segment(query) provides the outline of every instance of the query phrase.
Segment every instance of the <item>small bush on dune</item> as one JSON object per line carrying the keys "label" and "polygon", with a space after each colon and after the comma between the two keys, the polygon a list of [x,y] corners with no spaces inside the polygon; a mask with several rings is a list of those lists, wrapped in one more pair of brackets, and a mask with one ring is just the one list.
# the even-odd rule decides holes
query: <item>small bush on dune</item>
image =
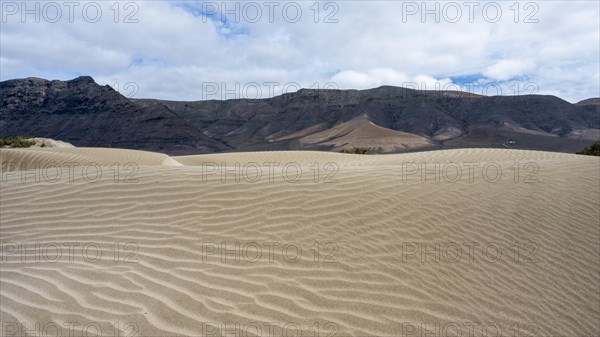
{"label": "small bush on dune", "polygon": [[600,140],[597,141],[589,147],[586,147],[584,150],[576,152],[576,154],[587,155],[596,156],[600,156]]}
{"label": "small bush on dune", "polygon": [[360,148],[344,149],[343,148],[340,152],[340,153],[351,154],[367,154],[368,150],[367,148],[362,148],[358,147]]}
{"label": "small bush on dune", "polygon": [[25,148],[30,147],[36,144],[35,140],[31,139],[33,137],[23,136],[15,136],[17,137],[5,138],[0,138],[0,147],[21,148]]}

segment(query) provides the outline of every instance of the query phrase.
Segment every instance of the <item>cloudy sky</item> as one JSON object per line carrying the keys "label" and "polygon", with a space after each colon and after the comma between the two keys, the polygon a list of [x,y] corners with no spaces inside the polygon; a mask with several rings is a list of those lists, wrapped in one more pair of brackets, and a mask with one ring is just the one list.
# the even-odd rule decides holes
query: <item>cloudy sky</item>
{"label": "cloudy sky", "polygon": [[468,1],[464,2],[354,1],[176,2],[149,1],[29,2],[1,0],[0,80],[33,77],[67,80],[82,75],[90,75],[100,84],[109,84],[127,96],[182,100],[219,99],[241,97],[268,97],[295,90],[299,87],[317,88],[363,89],[385,85],[392,85],[433,90],[445,88],[491,95],[500,94],[506,95],[533,93],[555,95],[572,102],[600,95],[600,1]]}

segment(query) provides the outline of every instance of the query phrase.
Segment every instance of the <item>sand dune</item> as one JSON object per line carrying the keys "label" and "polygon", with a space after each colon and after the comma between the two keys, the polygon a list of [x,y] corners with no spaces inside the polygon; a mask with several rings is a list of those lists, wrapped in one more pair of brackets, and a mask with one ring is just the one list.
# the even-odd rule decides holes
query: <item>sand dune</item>
{"label": "sand dune", "polygon": [[179,162],[164,154],[144,151],[102,148],[63,148],[56,147],[48,148],[2,149],[0,153],[3,162],[10,163],[7,168],[13,170],[22,170],[51,167],[85,166],[94,165],[108,166],[116,164],[157,165],[182,166]]}
{"label": "sand dune", "polygon": [[[2,336],[51,335],[53,330],[69,335],[138,336],[426,336],[485,336],[600,336],[600,247],[600,158],[555,153],[511,150],[467,149],[393,155],[351,155],[321,152],[263,152],[174,157],[141,151],[75,148],[42,148],[38,149],[0,149],[3,168],[0,192],[0,232],[2,251],[0,302]],[[72,175],[41,172],[47,166],[55,173],[71,162],[77,162]],[[115,179],[114,168],[125,170]]]}
{"label": "sand dune", "polygon": [[32,138],[34,139],[36,143],[33,147],[42,147],[61,148],[71,148],[75,147],[71,144],[67,142],[52,139],[48,138],[44,138],[36,137],[37,138]]}

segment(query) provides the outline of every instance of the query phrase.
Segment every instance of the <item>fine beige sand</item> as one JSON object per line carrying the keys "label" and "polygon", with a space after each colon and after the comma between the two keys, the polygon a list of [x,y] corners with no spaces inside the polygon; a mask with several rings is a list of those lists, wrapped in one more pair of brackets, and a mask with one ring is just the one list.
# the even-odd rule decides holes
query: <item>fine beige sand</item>
{"label": "fine beige sand", "polygon": [[174,157],[141,151],[87,148],[36,148],[28,149],[1,149],[0,230],[2,257],[0,272],[0,311],[3,336],[97,336],[559,336],[600,336],[600,158],[556,153],[492,149],[467,149],[391,155],[354,155],[320,152],[256,152]]}

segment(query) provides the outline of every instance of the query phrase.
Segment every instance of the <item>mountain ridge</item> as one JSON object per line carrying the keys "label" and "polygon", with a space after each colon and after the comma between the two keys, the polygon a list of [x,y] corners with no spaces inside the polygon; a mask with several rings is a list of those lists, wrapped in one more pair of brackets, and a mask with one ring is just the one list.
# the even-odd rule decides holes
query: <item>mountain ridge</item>
{"label": "mountain ridge", "polygon": [[[574,152],[600,138],[600,99],[592,98],[573,104],[554,96],[544,95],[504,96],[486,96],[454,91],[421,91],[403,87],[385,86],[365,90],[303,89],[270,98],[193,101],[179,101],[126,98],[108,85],[100,86],[90,76],[83,76],[67,81],[48,80],[37,78],[14,79],[0,82],[0,136],[11,136],[20,134],[64,140],[78,146],[116,147],[155,151],[171,154],[185,154],[261,150],[321,150],[338,151],[345,147],[368,147],[370,152],[383,153],[470,147],[503,147],[564,152]],[[334,139],[323,139],[314,135],[335,128],[361,116],[374,125],[350,123],[361,130],[347,134],[330,133]],[[402,137],[408,134],[420,146],[402,146]]]}

